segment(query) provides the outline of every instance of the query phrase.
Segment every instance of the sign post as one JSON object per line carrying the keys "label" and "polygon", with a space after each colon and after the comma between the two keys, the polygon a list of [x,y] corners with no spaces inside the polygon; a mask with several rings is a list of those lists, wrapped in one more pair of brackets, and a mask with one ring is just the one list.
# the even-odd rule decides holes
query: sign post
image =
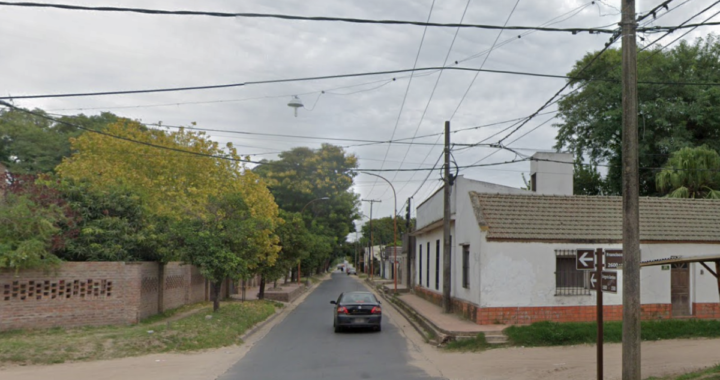
{"label": "sign post", "polygon": [[[590,290],[596,291],[597,335],[597,380],[603,380],[603,363],[604,359],[603,354],[604,335],[603,310],[603,292],[613,293],[617,293],[617,270],[622,270],[623,250],[603,250],[601,247],[594,250],[590,249],[576,249],[576,269],[590,272],[589,274]],[[602,269],[608,269],[606,272]]]}
{"label": "sign post", "polygon": [[596,275],[596,280],[598,281],[596,298],[597,300],[597,305],[596,309],[597,313],[597,380],[603,380],[603,346],[604,342],[603,335],[604,331],[603,318],[602,272],[603,266],[603,249],[597,248],[595,254],[595,266],[596,271],[594,275]]}

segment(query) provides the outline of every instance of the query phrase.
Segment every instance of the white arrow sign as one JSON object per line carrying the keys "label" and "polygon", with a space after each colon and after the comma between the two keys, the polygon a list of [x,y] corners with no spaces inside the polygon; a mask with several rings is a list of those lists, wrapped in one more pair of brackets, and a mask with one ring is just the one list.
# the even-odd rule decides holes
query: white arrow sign
{"label": "white arrow sign", "polygon": [[591,284],[591,289],[596,289],[596,283],[597,281],[595,277],[595,273],[592,273],[591,276],[590,280]]}
{"label": "white arrow sign", "polygon": [[591,250],[577,250],[576,257],[576,270],[584,270],[593,269],[595,260],[594,256],[594,252]]}

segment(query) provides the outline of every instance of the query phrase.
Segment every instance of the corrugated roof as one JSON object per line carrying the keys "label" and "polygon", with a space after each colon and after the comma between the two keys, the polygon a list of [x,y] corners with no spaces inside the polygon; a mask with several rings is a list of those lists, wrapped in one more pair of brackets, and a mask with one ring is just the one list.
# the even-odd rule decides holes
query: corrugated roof
{"label": "corrugated roof", "polygon": [[[488,240],[559,241],[586,242],[620,242],[622,238],[622,198],[615,196],[562,196],[483,194],[470,191],[470,196],[478,223],[483,230],[488,230]],[[720,242],[720,200],[656,198],[640,198],[640,241],[712,242]]]}

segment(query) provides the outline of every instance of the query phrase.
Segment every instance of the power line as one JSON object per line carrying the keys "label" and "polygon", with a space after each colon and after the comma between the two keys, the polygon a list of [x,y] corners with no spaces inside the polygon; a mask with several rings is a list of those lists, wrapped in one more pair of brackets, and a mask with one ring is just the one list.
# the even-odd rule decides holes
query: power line
{"label": "power line", "polygon": [[[394,139],[394,137],[398,127],[407,98],[412,82],[414,76],[411,74],[410,78],[407,85],[398,114],[396,120],[395,124],[393,128],[390,140]],[[417,65],[422,48],[424,43],[427,30],[427,25],[423,31],[419,46],[414,61],[413,65],[413,69],[415,69]],[[388,144],[383,160],[381,164],[382,169],[386,160],[391,148],[391,144]],[[430,7],[429,13],[427,19],[428,23],[430,21],[435,3],[435,0],[433,0]],[[368,194],[369,198],[375,187],[373,185]],[[375,184],[380,179],[375,178]],[[395,175],[394,177],[391,181],[395,179]],[[401,163],[400,167],[403,165]],[[412,145],[412,142],[409,144]]]}
{"label": "power line", "polygon": [[288,20],[328,22],[340,22],[362,24],[401,25],[432,27],[467,28],[497,30],[533,30],[549,32],[567,32],[575,34],[580,32],[597,33],[614,33],[610,30],[601,28],[559,28],[516,26],[504,26],[477,24],[437,23],[403,20],[383,20],[317,16],[301,16],[282,14],[250,13],[235,13],[203,11],[175,10],[177,11],[137,8],[113,7],[95,7],[61,4],[56,4],[25,2],[20,3],[0,1],[0,6],[7,6],[41,8],[51,8],[76,11],[115,12],[135,13],[155,15],[196,16],[201,16],[227,18],[264,18]]}
{"label": "power line", "polygon": [[10,100],[52,98],[118,95],[148,93],[189,91],[241,87],[254,85],[309,81],[381,75],[414,72],[435,71],[444,70],[467,71],[474,72],[479,71],[500,74],[519,75],[550,78],[561,79],[574,79],[563,75],[546,74],[500,70],[478,69],[462,67],[425,67],[420,68],[354,73],[309,77],[292,78],[243,82],[226,84],[165,88],[134,90],[111,91],[76,93],[45,94],[12,96],[0,97],[0,100]]}
{"label": "power line", "polygon": [[[424,119],[439,83],[442,77],[443,71],[441,71],[436,79],[427,102],[419,120],[416,128],[413,134],[414,139],[417,135]],[[456,30],[443,62],[443,66],[446,66],[458,35],[461,28],[457,28]],[[462,23],[465,17],[470,4],[472,0],[468,0],[461,16],[460,23]],[[408,146],[403,157],[402,162],[399,166],[401,168],[412,146]],[[407,185],[407,183],[400,188],[399,192],[401,192]],[[397,171],[391,180],[391,182],[397,177]],[[437,135],[442,135],[442,133],[438,133]],[[437,143],[438,139],[434,142]]]}

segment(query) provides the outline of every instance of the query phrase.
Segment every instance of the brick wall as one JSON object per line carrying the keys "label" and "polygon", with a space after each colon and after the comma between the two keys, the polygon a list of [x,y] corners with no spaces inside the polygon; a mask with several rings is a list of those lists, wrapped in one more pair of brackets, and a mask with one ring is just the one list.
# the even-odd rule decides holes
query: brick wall
{"label": "brick wall", "polygon": [[[587,322],[596,320],[596,306],[558,306],[536,307],[504,307],[484,308],[462,300],[452,299],[453,312],[481,325],[490,324],[528,324],[541,321],[566,322]],[[642,304],[641,309],[641,319],[671,319],[672,311],[672,304]],[[697,318],[720,318],[720,304],[697,304],[693,306],[694,314]],[[419,286],[415,288],[415,294],[428,301],[440,306],[442,302],[442,295]],[[622,320],[622,305],[617,305],[603,306],[604,321],[613,321]]]}
{"label": "brick wall", "polygon": [[693,316],[697,318],[706,319],[720,319],[720,304],[716,303],[693,303]]}
{"label": "brick wall", "polygon": [[[23,328],[42,328],[60,326],[66,327],[136,323],[140,320],[158,313],[158,298],[160,285],[164,287],[163,306],[165,310],[191,303],[205,301],[207,296],[206,281],[197,268],[179,263],[168,263],[165,268],[164,280],[160,280],[159,264],[154,262],[68,262],[49,272],[39,270],[11,271],[0,271],[0,331]],[[228,297],[228,288],[224,285],[222,295]]]}

